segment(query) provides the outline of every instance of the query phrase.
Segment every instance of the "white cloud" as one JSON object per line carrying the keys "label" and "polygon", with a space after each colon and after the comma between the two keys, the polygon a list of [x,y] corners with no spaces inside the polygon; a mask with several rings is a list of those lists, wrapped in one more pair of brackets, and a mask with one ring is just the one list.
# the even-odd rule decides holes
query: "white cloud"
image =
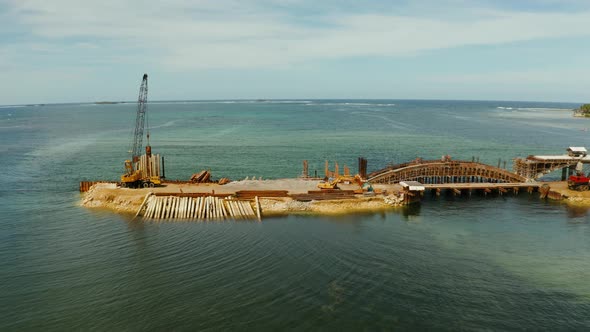
{"label": "white cloud", "polygon": [[421,92],[430,88],[429,95],[433,98],[446,98],[445,93],[452,95],[484,100],[490,99],[513,100],[557,101],[582,102],[587,100],[588,93],[584,87],[590,86],[590,70],[584,68],[574,69],[561,69],[548,68],[544,69],[519,70],[513,71],[477,72],[466,74],[459,73],[446,75],[421,75],[418,79],[422,87]]}
{"label": "white cloud", "polygon": [[[429,50],[474,45],[489,45],[538,39],[590,35],[587,24],[590,20],[590,11],[572,14],[554,13],[533,13],[494,11],[475,8],[461,9],[462,17],[456,18],[457,12],[450,18],[389,13],[357,14],[341,12],[337,15],[323,14],[307,20],[288,11],[289,6],[303,5],[303,1],[234,1],[230,0],[208,1],[172,0],[156,4],[138,0],[130,1],[105,0],[85,3],[73,0],[13,0],[12,4],[17,20],[45,43],[61,41],[67,38],[76,38],[78,45],[94,45],[97,40],[116,51],[120,48],[150,51],[143,53],[153,62],[178,70],[206,68],[246,68],[290,65],[315,60],[362,56],[401,56]],[[471,11],[477,15],[465,15]]]}
{"label": "white cloud", "polygon": [[521,85],[524,86],[556,85],[558,81],[561,86],[566,85],[569,87],[590,85],[590,71],[584,68],[573,70],[556,70],[552,69],[544,70],[506,71],[487,73],[458,74],[448,75],[424,76],[423,81],[442,84],[485,85],[511,85],[512,87]]}

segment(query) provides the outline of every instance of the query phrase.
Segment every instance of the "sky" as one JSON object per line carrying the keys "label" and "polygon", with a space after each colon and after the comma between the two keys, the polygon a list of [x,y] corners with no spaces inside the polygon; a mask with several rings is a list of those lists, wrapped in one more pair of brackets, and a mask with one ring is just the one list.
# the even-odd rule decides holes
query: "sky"
{"label": "sky", "polygon": [[590,0],[381,0],[174,0],[160,1],[138,0],[0,0],[0,104],[55,103],[136,100],[143,72],[149,75],[149,100],[282,99],[448,99],[590,102]]}

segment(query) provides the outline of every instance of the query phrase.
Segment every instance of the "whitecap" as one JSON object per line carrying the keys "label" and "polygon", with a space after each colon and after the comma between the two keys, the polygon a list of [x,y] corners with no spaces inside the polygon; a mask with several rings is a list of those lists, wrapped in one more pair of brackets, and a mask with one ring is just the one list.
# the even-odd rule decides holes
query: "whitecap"
{"label": "whitecap", "polygon": [[557,108],[517,108],[518,110],[527,111],[571,111],[571,109]]}
{"label": "whitecap", "polygon": [[160,128],[169,127],[173,126],[181,120],[172,120],[160,125],[155,126],[151,126],[148,128],[146,129],[151,129]]}
{"label": "whitecap", "polygon": [[22,108],[27,106],[21,105],[0,105],[0,109],[4,109],[17,108]]}

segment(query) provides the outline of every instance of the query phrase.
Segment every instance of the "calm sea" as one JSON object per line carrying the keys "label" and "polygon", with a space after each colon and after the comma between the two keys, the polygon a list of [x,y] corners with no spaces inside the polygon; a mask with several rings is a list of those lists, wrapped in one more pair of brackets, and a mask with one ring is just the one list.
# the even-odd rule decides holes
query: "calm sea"
{"label": "calm sea", "polygon": [[[267,218],[262,222],[138,222],[112,212],[79,208],[78,181],[97,179],[116,180],[120,175],[129,149],[136,107],[133,103],[109,105],[78,104],[14,107],[0,106],[0,330],[286,330],[398,330],[419,329],[442,330],[590,330],[590,218],[586,210],[543,201],[532,195],[460,198],[448,197],[426,198],[421,205],[385,213],[329,217],[303,217]],[[356,157],[363,156],[369,160],[369,171],[415,158],[436,159],[448,154],[457,159],[478,159],[493,165],[531,154],[561,154],[569,146],[589,146],[590,119],[573,119],[571,110],[576,104],[517,102],[369,100],[159,102],[148,105],[152,150],[165,156],[168,179],[186,179],[202,169],[210,169],[215,178],[242,179],[248,177],[278,178],[299,176],[303,158],[321,174],[326,158],[356,170]]]}

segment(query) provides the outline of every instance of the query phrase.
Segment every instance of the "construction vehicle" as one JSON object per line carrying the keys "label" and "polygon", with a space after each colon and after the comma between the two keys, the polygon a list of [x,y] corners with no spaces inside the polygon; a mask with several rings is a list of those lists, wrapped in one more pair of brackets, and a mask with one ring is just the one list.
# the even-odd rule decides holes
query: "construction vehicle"
{"label": "construction vehicle", "polygon": [[575,169],[577,174],[569,177],[567,182],[568,184],[568,189],[573,190],[582,191],[586,191],[590,189],[590,179],[583,172],[583,164],[580,162],[578,162]]}
{"label": "construction vehicle", "polygon": [[352,176],[347,175],[343,176],[339,176],[333,180],[329,180],[329,179],[319,183],[317,186],[321,189],[339,189],[337,184],[344,183],[355,183],[359,185],[362,189],[366,182],[363,181],[360,175],[356,174],[358,175]]}
{"label": "construction vehicle", "polygon": [[361,189],[364,190],[365,190],[370,193],[374,193],[374,189],[371,183],[367,181],[363,183],[362,182]]}
{"label": "construction vehicle", "polygon": [[[147,116],[147,111],[148,75],[144,74],[140,88],[137,107],[136,121],[130,153],[131,153],[131,158],[125,161],[125,173],[121,177],[121,186],[130,188],[151,187],[161,184],[161,179],[159,175],[152,175],[149,169],[145,170],[140,169],[140,159],[142,150],[144,129]],[[145,147],[145,154],[148,159],[152,157],[151,147],[149,141],[149,125],[146,137],[147,137],[147,144]]]}
{"label": "construction vehicle", "polygon": [[574,175],[570,176],[567,182],[568,184],[568,189],[573,190],[582,191],[586,191],[590,189],[590,178],[589,178],[582,173],[581,175]]}

